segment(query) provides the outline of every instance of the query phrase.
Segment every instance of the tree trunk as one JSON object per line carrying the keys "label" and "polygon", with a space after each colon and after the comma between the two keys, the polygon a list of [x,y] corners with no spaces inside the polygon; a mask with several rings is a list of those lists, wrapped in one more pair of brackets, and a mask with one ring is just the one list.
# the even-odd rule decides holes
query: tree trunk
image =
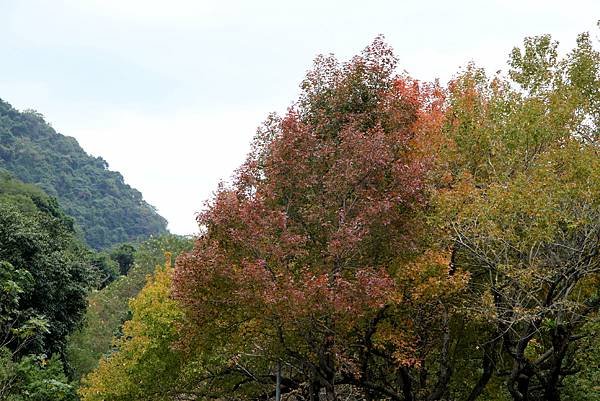
{"label": "tree trunk", "polygon": [[277,362],[276,373],[276,382],[275,397],[275,401],[281,401],[281,362],[279,361]]}
{"label": "tree trunk", "polygon": [[491,378],[495,367],[495,360],[490,353],[493,352],[493,349],[487,350],[487,348],[484,352],[483,360],[482,364],[483,372],[481,376],[469,395],[466,401],[474,401],[481,395],[487,384]]}
{"label": "tree trunk", "polygon": [[554,331],[552,340],[553,348],[552,362],[545,386],[544,391],[545,400],[550,401],[560,401],[560,392],[559,390],[560,378],[563,361],[568,349],[570,333],[563,327],[559,326]]}
{"label": "tree trunk", "polygon": [[400,374],[400,378],[402,382],[402,390],[405,401],[414,401],[414,398],[412,388],[412,382],[411,378],[409,374],[408,368],[402,367],[399,372]]}
{"label": "tree trunk", "polygon": [[522,331],[512,353],[511,354],[514,359],[512,371],[507,384],[509,392],[515,401],[528,401],[529,397],[529,387],[530,381],[535,372],[535,368],[525,355],[525,351],[537,329],[537,324],[530,322]]}
{"label": "tree trunk", "polygon": [[309,401],[319,401],[319,395],[321,388],[318,382],[314,380],[310,382],[310,385],[308,390],[309,392],[308,397]]}
{"label": "tree trunk", "polygon": [[533,372],[530,367],[528,367],[524,361],[515,361],[512,373],[508,382],[508,389],[514,401],[529,401],[529,385]]}
{"label": "tree trunk", "polygon": [[427,401],[436,401],[441,399],[447,391],[448,386],[452,373],[452,368],[450,364],[450,332],[447,312],[444,308],[443,315],[443,322],[444,326],[443,341],[441,353],[441,357],[440,366],[436,383],[434,388],[427,398]]}

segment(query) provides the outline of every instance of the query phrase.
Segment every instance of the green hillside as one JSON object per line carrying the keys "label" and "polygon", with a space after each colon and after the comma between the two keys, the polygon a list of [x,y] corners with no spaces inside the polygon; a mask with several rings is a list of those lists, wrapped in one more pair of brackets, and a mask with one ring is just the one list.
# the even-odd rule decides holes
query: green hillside
{"label": "green hillside", "polygon": [[24,182],[36,184],[49,194],[57,198],[67,214],[74,218],[77,226],[82,230],[85,239],[89,245],[97,249],[108,247],[114,244],[148,236],[167,232],[165,219],[157,213],[155,209],[144,200],[141,193],[125,183],[120,173],[109,170],[107,162],[101,158],[92,157],[85,152],[74,138],[61,135],[54,130],[39,113],[32,111],[20,112],[4,101],[0,100],[0,167],[7,170]]}

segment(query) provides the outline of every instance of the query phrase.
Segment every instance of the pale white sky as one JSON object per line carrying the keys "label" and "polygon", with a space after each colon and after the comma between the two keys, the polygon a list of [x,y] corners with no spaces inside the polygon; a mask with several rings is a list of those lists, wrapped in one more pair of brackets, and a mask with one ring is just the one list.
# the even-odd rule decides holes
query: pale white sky
{"label": "pale white sky", "polygon": [[256,128],[270,111],[284,112],[298,94],[298,85],[317,54],[331,52],[344,59],[356,54],[379,34],[384,34],[400,60],[400,67],[419,79],[439,78],[444,82],[471,59],[493,71],[504,69],[508,52],[526,36],[550,33],[567,48],[573,45],[577,33],[591,29],[598,36],[595,23],[600,17],[600,0],[501,0],[487,1],[449,0],[292,1],[84,0],[0,0],[0,97],[19,109],[32,108],[41,112],[59,133],[75,137],[87,152],[102,157],[168,219],[170,231],[181,234],[197,232],[194,216],[222,179],[227,179],[243,159]]}

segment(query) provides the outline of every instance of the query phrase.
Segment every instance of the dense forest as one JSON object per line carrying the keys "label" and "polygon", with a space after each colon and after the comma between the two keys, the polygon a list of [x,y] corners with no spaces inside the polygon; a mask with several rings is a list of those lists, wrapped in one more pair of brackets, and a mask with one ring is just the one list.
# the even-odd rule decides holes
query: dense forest
{"label": "dense forest", "polygon": [[[78,215],[61,210],[62,198],[37,179],[40,188],[0,174],[0,399],[11,401],[198,401],[202,400],[347,401],[600,401],[600,51],[589,33],[580,34],[573,49],[562,51],[550,35],[529,37],[509,54],[507,72],[491,74],[471,63],[459,71],[448,84],[420,81],[400,71],[395,53],[381,36],[349,61],[338,61],[333,55],[317,57],[300,86],[300,96],[284,115],[271,114],[257,131],[247,157],[228,182],[219,186],[197,221],[201,233],[194,239],[166,234],[94,251],[77,238]],[[36,122],[49,129],[37,116],[16,113]],[[17,128],[11,137],[25,134]]]}
{"label": "dense forest", "polygon": [[90,156],[82,149],[74,138],[61,135],[50,126],[39,113],[32,111],[19,112],[7,103],[0,100],[0,169],[4,169],[24,182],[37,185],[50,195],[57,198],[67,214],[75,219],[76,226],[81,229],[86,242],[95,249],[105,248],[116,244],[166,232],[166,220],[159,215],[154,208],[143,200],[142,194],[125,183],[120,173],[108,170],[108,163],[102,159]]}

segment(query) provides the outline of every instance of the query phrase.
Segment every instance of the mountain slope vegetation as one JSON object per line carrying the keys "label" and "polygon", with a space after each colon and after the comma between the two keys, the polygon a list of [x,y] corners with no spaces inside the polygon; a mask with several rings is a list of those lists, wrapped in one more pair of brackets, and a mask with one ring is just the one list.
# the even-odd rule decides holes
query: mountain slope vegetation
{"label": "mountain slope vegetation", "polygon": [[107,162],[101,158],[88,155],[80,146],[74,138],[59,134],[47,123],[41,114],[31,110],[20,112],[4,101],[0,100],[0,168],[8,171],[24,182],[37,185],[50,195],[57,198],[59,202],[68,215],[74,218],[86,241],[90,246],[97,249],[106,248],[112,245],[152,235],[166,233],[166,220],[158,214],[154,208],[144,200],[140,192],[126,184],[120,173],[109,170]]}

